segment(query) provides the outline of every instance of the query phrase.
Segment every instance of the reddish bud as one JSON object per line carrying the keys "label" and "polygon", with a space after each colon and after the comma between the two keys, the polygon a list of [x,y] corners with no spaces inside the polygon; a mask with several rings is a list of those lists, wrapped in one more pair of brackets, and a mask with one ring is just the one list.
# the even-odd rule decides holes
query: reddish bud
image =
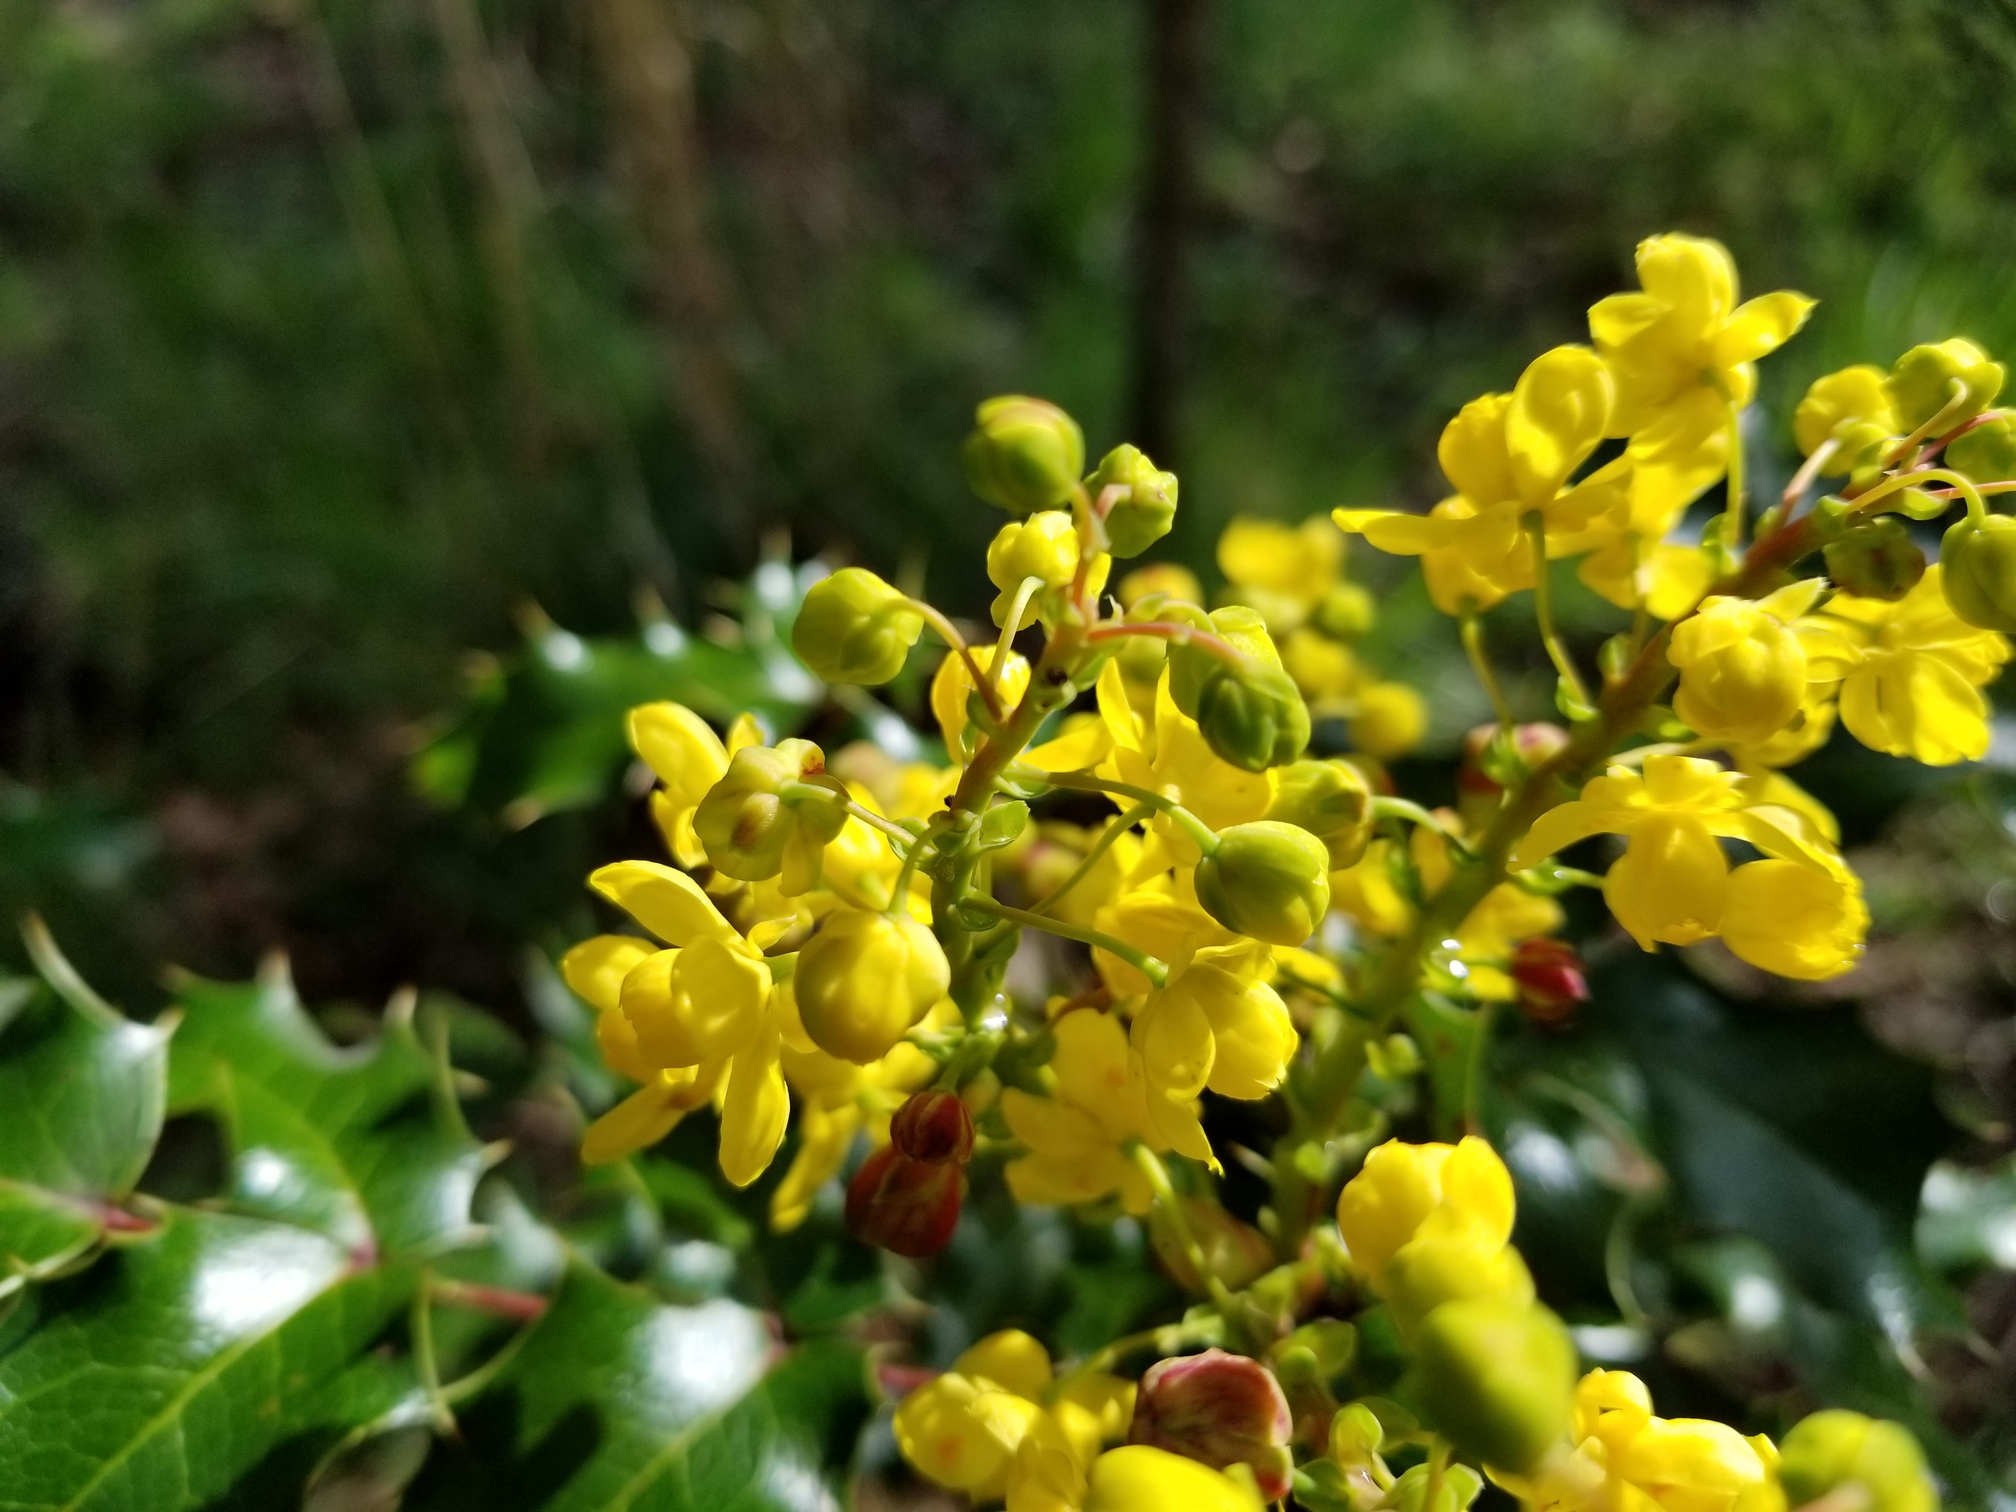
{"label": "reddish bud", "polygon": [[913,1095],[893,1117],[890,1128],[893,1145],[914,1160],[934,1164],[952,1162],[962,1166],[971,1159],[975,1137],[970,1114],[960,1096],[948,1091],[928,1090]]}
{"label": "reddish bud", "polygon": [[1164,1360],[1151,1367],[1141,1379],[1128,1441],[1179,1454],[1221,1470],[1236,1463],[1250,1466],[1263,1499],[1272,1501],[1288,1496],[1294,1462],[1289,1447],[1293,1424],[1288,1403],[1274,1375],[1257,1361],[1214,1348],[1193,1356]]}
{"label": "reddish bud", "polygon": [[958,1220],[965,1187],[964,1173],[956,1163],[916,1161],[892,1143],[874,1151],[857,1172],[846,1190],[845,1220],[848,1228],[860,1240],[910,1258],[921,1258],[941,1250],[950,1239]]}
{"label": "reddish bud", "polygon": [[1576,948],[1559,938],[1539,936],[1520,942],[1511,958],[1510,973],[1519,990],[1518,1006],[1530,1021],[1549,1026],[1564,1024],[1591,995]]}
{"label": "reddish bud", "polygon": [[1556,724],[1537,722],[1515,726],[1508,738],[1498,724],[1479,725],[1466,734],[1457,780],[1459,804],[1467,823],[1480,828],[1495,812],[1509,779],[1543,764],[1568,744],[1568,732]]}

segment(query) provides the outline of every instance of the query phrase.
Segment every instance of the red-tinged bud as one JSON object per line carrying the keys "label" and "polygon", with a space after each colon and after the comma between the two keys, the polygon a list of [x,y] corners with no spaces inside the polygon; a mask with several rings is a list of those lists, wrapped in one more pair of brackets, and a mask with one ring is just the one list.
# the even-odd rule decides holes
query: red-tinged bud
{"label": "red-tinged bud", "polygon": [[1288,1496],[1294,1461],[1289,1446],[1293,1424],[1287,1400],[1273,1374],[1257,1361],[1213,1348],[1198,1355],[1164,1360],[1149,1368],[1140,1382],[1129,1440],[1179,1454],[1220,1470],[1242,1463],[1251,1469],[1263,1500],[1272,1501]]}
{"label": "red-tinged bud", "polygon": [[959,1095],[946,1091],[927,1090],[913,1095],[894,1116],[891,1123],[891,1137],[895,1147],[914,1160],[932,1164],[951,1162],[963,1166],[971,1159],[974,1142],[974,1131],[969,1111]]}
{"label": "red-tinged bud", "polygon": [[848,1186],[845,1213],[847,1227],[858,1239],[909,1258],[921,1258],[937,1252],[950,1240],[958,1220],[965,1187],[965,1177],[959,1165],[950,1161],[933,1163],[913,1159],[892,1143],[872,1153]]}
{"label": "red-tinged bud", "polygon": [[1497,724],[1480,725],[1469,731],[1465,738],[1462,759],[1457,776],[1460,803],[1467,821],[1488,822],[1506,788],[1559,752],[1570,740],[1567,731],[1555,724],[1539,722],[1514,726],[1509,735]]}
{"label": "red-tinged bud", "polygon": [[1519,989],[1518,1006],[1530,1021],[1551,1027],[1565,1023],[1591,995],[1578,953],[1572,945],[1558,938],[1539,936],[1520,942],[1511,959],[1510,974]]}

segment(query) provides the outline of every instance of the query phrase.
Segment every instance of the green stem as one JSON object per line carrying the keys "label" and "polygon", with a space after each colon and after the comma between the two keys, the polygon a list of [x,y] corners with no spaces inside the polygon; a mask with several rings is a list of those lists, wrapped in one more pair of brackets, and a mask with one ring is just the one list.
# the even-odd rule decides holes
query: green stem
{"label": "green stem", "polygon": [[1531,545],[1536,617],[1544,645],[1556,670],[1578,701],[1585,706],[1589,701],[1587,691],[1576,669],[1558,639],[1552,615],[1551,599],[1544,516],[1536,512],[1526,517],[1525,528]]}
{"label": "green stem", "polygon": [[1180,804],[1163,795],[1135,785],[1080,773],[1032,773],[1029,780],[1046,782],[1052,786],[1128,798],[1164,813],[1187,834],[1206,856],[1216,853],[1220,838],[1201,819]]}
{"label": "green stem", "polygon": [[994,686],[997,696],[994,706],[998,710],[998,681],[1006,664],[1014,637],[1021,627],[1021,620],[1030,600],[1044,586],[1042,578],[1028,575],[1020,584],[1009,614],[1000,629],[988,675],[990,684]]}
{"label": "green stem", "polygon": [[1231,666],[1239,667],[1248,660],[1247,654],[1218,636],[1179,622],[1147,621],[1122,621],[1096,627],[1087,633],[1087,644],[1098,644],[1130,636],[1144,636],[1166,640],[1174,644],[1202,650]]}
{"label": "green stem", "polygon": [[1166,981],[1168,969],[1165,963],[1120,939],[1100,931],[1001,903],[984,894],[974,893],[959,899],[955,907],[981,912],[1008,922],[1032,927],[1107,951],[1132,965],[1158,987]]}
{"label": "green stem", "polygon": [[1429,829],[1447,840],[1461,852],[1468,850],[1467,844],[1460,832],[1452,829],[1431,811],[1416,802],[1395,796],[1377,795],[1370,800],[1369,813],[1374,820],[1389,818],[1401,819]]}
{"label": "green stem", "polygon": [[1449,1443],[1437,1434],[1431,1443],[1428,1461],[1428,1472],[1421,1505],[1423,1512],[1440,1512],[1439,1499],[1444,1485],[1451,1452]]}
{"label": "green stem", "polygon": [[1101,858],[1130,829],[1153,812],[1153,805],[1139,803],[1114,819],[1081,859],[1073,870],[1032,907],[1031,912],[1042,915],[1084,879]]}
{"label": "green stem", "polygon": [[1214,1304],[1228,1318],[1233,1314],[1235,1303],[1225,1283],[1214,1271],[1193,1231],[1164,1165],[1159,1156],[1144,1143],[1136,1142],[1132,1148],[1132,1157],[1147,1179],[1157,1205],[1161,1207],[1187,1258]]}
{"label": "green stem", "polygon": [[1461,638],[1475,675],[1487,693],[1501,726],[1511,728],[1514,718],[1509,703],[1491,665],[1482,640],[1481,624],[1476,609],[1467,603],[1459,618]]}
{"label": "green stem", "polygon": [[1484,1129],[1481,1113],[1481,1092],[1488,1061],[1489,1043],[1501,1005],[1497,1000],[1484,1000],[1478,1007],[1473,1025],[1473,1034],[1465,1071],[1464,1116],[1466,1133],[1483,1135]]}
{"label": "green stem", "polygon": [[[891,839],[903,842],[898,854],[907,856],[917,848],[918,837],[916,833],[881,815],[852,799],[848,799],[842,804],[847,813],[873,828],[880,830]],[[782,794],[788,800],[791,795],[789,790],[794,787],[812,787],[816,785],[787,783]],[[832,796],[829,789],[819,788],[828,798]]]}
{"label": "green stem", "polygon": [[907,602],[964,662],[973,683],[980,691],[992,717],[998,722],[1003,716],[1004,710],[989,677],[983,672],[964,637],[944,614],[923,600],[912,598]]}

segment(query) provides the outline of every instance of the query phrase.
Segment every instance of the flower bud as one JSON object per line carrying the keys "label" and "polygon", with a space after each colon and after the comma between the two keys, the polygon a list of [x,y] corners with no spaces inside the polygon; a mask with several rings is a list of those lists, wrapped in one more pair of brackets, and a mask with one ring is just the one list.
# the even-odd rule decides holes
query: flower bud
{"label": "flower bud", "polygon": [[1532,1279],[1519,1253],[1479,1226],[1447,1232],[1421,1234],[1400,1249],[1389,1265],[1383,1290],[1403,1337],[1411,1337],[1428,1316],[1445,1304],[1461,1299],[1494,1298],[1530,1303],[1535,1300]]}
{"label": "flower bud", "polygon": [[819,879],[825,845],[837,836],[848,819],[840,793],[822,796],[787,792],[787,784],[802,784],[825,773],[824,754],[817,745],[798,739],[785,739],[774,747],[749,746],[735,753],[726,772],[701,801],[694,815],[694,828],[710,864],[725,875],[743,881],[761,881],[782,875],[781,889],[787,896],[805,892]]}
{"label": "flower bud", "polygon": [[1943,538],[1940,556],[1942,589],[1955,616],[1979,629],[2016,633],[2016,517],[1989,515],[1978,521],[1966,516],[1947,530]]}
{"label": "flower bud", "polygon": [[1012,395],[988,399],[977,408],[975,430],[963,445],[962,460],[968,483],[982,499],[1017,514],[1051,508],[1071,498],[1084,467],[1083,437],[1078,425],[1059,408],[1041,399]]}
{"label": "flower bud", "polygon": [[1721,596],[1707,598],[1697,613],[1678,624],[1666,654],[1681,675],[1673,711],[1703,737],[1745,743],[1765,740],[1784,727],[1799,711],[1807,683],[1807,660],[1803,646],[1788,622],[1809,606],[1823,584],[1817,579],[1789,586],[1761,602]]}
{"label": "flower bud", "polygon": [[1144,600],[1156,595],[1194,605],[1202,605],[1204,590],[1193,572],[1179,564],[1159,562],[1137,568],[1126,575],[1117,586],[1116,593],[1124,609],[1131,610]]}
{"label": "flower bud", "polygon": [[1350,737],[1355,748],[1383,761],[1404,756],[1418,745],[1427,730],[1427,708],[1420,695],[1411,686],[1397,681],[1371,684],[1360,694],[1358,713],[1350,720]]}
{"label": "flower bud", "polygon": [[903,1458],[934,1484],[966,1492],[980,1502],[1001,1496],[1016,1452],[1043,1416],[1041,1406],[1002,1383],[954,1369],[909,1392],[895,1410],[892,1429]]}
{"label": "flower bud", "polygon": [[1256,1360],[1212,1348],[1197,1355],[1162,1360],[1148,1369],[1141,1379],[1128,1442],[1167,1450],[1220,1470],[1237,1463],[1250,1466],[1262,1496],[1271,1501],[1287,1496],[1294,1462],[1288,1447],[1293,1425],[1286,1398],[1274,1376]]}
{"label": "flower bud", "polygon": [[946,994],[951,976],[943,949],[929,929],[913,919],[844,907],[829,915],[801,952],[792,985],[804,1030],[816,1045],[831,1055],[863,1066],[878,1060]]}
{"label": "flower bud", "polygon": [[1195,871],[1196,894],[1202,908],[1227,929],[1271,944],[1299,945],[1315,931],[1329,907],[1329,854],[1321,840],[1302,827],[1274,820],[1259,820],[1230,827],[1220,834],[1217,849],[1200,860]]}
{"label": "flower bud", "polygon": [[975,1140],[970,1114],[961,1097],[949,1091],[927,1090],[913,1094],[892,1118],[890,1129],[892,1143],[911,1159],[936,1164],[950,1162],[963,1165],[970,1160]]}
{"label": "flower bud", "polygon": [[[1080,542],[1069,512],[1059,510],[1043,510],[1001,527],[987,550],[986,565],[989,578],[1000,591],[991,609],[996,625],[1004,624],[1025,578],[1035,577],[1047,588],[1060,588],[1072,582],[1079,562]],[[1036,620],[1039,608],[1033,596],[1024,608],[1016,629],[1025,629]],[[1104,570],[1097,573],[1101,581],[1097,586],[1103,586]]]}
{"label": "flower bud", "polygon": [[1566,941],[1548,936],[1536,936],[1521,942],[1515,949],[1508,970],[1518,990],[1517,1004],[1522,1015],[1535,1024],[1551,1027],[1565,1024],[1591,995],[1577,950]]}
{"label": "flower bud", "polygon": [[1926,557],[1900,520],[1887,514],[1855,526],[1824,546],[1823,554],[1829,576],[1842,591],[1861,597],[1896,603],[1921,581],[1926,568]]}
{"label": "flower bud", "polygon": [[1429,1313],[1418,1334],[1409,1388],[1430,1423],[1464,1456],[1514,1474],[1527,1472],[1560,1440],[1570,1424],[1577,1363],[1574,1346],[1560,1320],[1546,1308],[1509,1298],[1475,1298],[1449,1302]]}
{"label": "flower bud", "polygon": [[1810,456],[1830,439],[1836,448],[1822,468],[1824,476],[1844,475],[1875,460],[1876,452],[1898,427],[1881,368],[1863,363],[1819,378],[1811,385],[1794,414],[1794,433],[1802,455]]}
{"label": "flower bud", "polygon": [[1900,425],[1912,431],[1942,415],[1941,429],[1953,428],[1985,410],[1999,394],[2006,374],[2002,364],[1992,361],[1982,349],[1966,339],[1954,338],[1938,343],[1915,346],[1899,357],[1884,384]]}
{"label": "flower bud", "polygon": [[871,571],[850,566],[816,582],[807,593],[792,629],[792,649],[813,673],[827,682],[871,686],[889,682],[901,669],[909,651],[921,634],[923,619],[907,597]]}
{"label": "flower bud", "polygon": [[1116,486],[1124,490],[1115,497],[1104,520],[1110,550],[1114,557],[1129,558],[1139,554],[1170,531],[1177,507],[1178,480],[1175,474],[1158,470],[1145,454],[1132,445],[1122,445],[1109,452],[1085,484],[1096,501],[1105,489]]}
{"label": "flower bud", "polygon": [[1099,1455],[1088,1472],[1088,1489],[1082,1512],[1237,1512],[1263,1512],[1262,1503],[1251,1485],[1187,1458],[1147,1445],[1126,1445]]}
{"label": "flower bud", "polygon": [[1439,1489],[1431,1507],[1427,1500],[1428,1485],[1432,1478],[1431,1467],[1425,1464],[1413,1465],[1399,1477],[1393,1493],[1393,1505],[1401,1512],[1464,1512],[1476,1499],[1483,1489],[1483,1478],[1468,1466],[1453,1462],[1444,1468]]}
{"label": "flower bud", "polygon": [[1500,724],[1477,725],[1466,734],[1457,776],[1458,806],[1468,830],[1482,830],[1497,812],[1505,790],[1554,757],[1569,741],[1568,731],[1555,724],[1538,722],[1514,726],[1508,736]]}
{"label": "flower bud", "polygon": [[844,1215],[848,1231],[865,1242],[909,1258],[921,1258],[943,1249],[957,1226],[965,1188],[963,1168],[957,1161],[931,1162],[913,1159],[892,1142],[870,1154],[848,1185]]}
{"label": "flower bud", "polygon": [[1317,838],[1325,848],[1330,869],[1341,871],[1361,859],[1370,835],[1370,785],[1360,769],[1340,760],[1304,759],[1277,769],[1274,781],[1274,794],[1264,818],[1299,827]]}
{"label": "flower bud", "polygon": [[1780,1444],[1779,1474],[1789,1503],[1795,1507],[1809,1504],[1849,1484],[1859,1486],[1867,1497],[1859,1504],[1869,1512],[1935,1512],[1940,1502],[1918,1443],[1908,1430],[1892,1421],[1874,1420],[1852,1411],[1834,1409],[1817,1412],[1800,1421]]}
{"label": "flower bud", "polygon": [[2001,481],[2016,478],[2016,417],[2007,411],[1992,412],[1948,446],[1944,454],[1944,465],[1977,482]]}
{"label": "flower bud", "polygon": [[1358,583],[1341,582],[1329,588],[1312,613],[1311,624],[1324,634],[1339,640],[1356,639],[1371,631],[1377,619],[1376,605],[1369,591]]}
{"label": "flower bud", "polygon": [[1199,647],[1175,645],[1170,652],[1170,690],[1180,710],[1195,719],[1213,752],[1233,766],[1256,772],[1294,760],[1307,744],[1311,720],[1301,694],[1287,674],[1259,613],[1247,606],[1228,606],[1208,616],[1209,631],[1243,654],[1236,664]]}

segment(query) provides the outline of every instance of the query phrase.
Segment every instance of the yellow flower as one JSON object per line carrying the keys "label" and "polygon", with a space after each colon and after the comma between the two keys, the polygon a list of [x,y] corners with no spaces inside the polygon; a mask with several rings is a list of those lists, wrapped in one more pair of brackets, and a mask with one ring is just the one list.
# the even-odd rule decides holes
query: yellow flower
{"label": "yellow flower", "polygon": [[1357,712],[1350,722],[1351,740],[1356,749],[1381,760],[1394,760],[1414,750],[1426,733],[1428,717],[1425,701],[1413,687],[1402,682],[1380,682],[1364,689],[1359,696]]}
{"label": "yellow flower", "polygon": [[1626,453],[1589,476],[1578,488],[1594,503],[1609,499],[1609,505],[1593,514],[1584,529],[1548,536],[1550,558],[1582,557],[1577,574],[1584,584],[1620,608],[1635,609],[1642,601],[1657,618],[1675,620],[1695,605],[1712,581],[1713,572],[1701,547],[1664,540],[1690,504],[1722,476],[1722,453],[1712,446],[1690,457],[1659,462]]}
{"label": "yellow flower", "polygon": [[1595,1370],[1584,1376],[1576,1389],[1571,1445],[1528,1476],[1516,1477],[1493,1470],[1493,1478],[1517,1495],[1529,1512],[1651,1512],[1733,1512],[1739,1500],[1760,1490],[1767,1482],[1767,1465],[1757,1446],[1724,1424],[1700,1419],[1664,1419],[1652,1415],[1650,1396],[1640,1379],[1626,1372]]}
{"label": "yellow flower", "polygon": [[1514,1197],[1510,1174],[1488,1142],[1470,1135],[1453,1146],[1441,1143],[1411,1144],[1392,1139],[1374,1148],[1339,1197],[1337,1211],[1339,1229],[1353,1261],[1375,1291],[1383,1293],[1391,1264],[1404,1248],[1421,1237],[1469,1237],[1494,1248],[1508,1242],[1514,1218]]}
{"label": "yellow flower", "polygon": [[1810,457],[1822,446],[1832,443],[1834,448],[1819,469],[1823,476],[1845,475],[1876,459],[1875,454],[1885,440],[1897,433],[1897,419],[1886,385],[1886,372],[1873,365],[1861,363],[1815,379],[1794,413],[1794,434],[1801,454]]}
{"label": "yellow flower", "polygon": [[[1060,510],[1041,511],[1002,527],[987,550],[986,563],[989,578],[1000,591],[990,611],[997,626],[1003,624],[1025,579],[1034,577],[1048,590],[1066,587],[1074,580],[1079,565],[1080,543],[1070,512]],[[1096,556],[1088,573],[1087,590],[1095,595],[1103,588],[1110,569],[1111,557],[1103,553]],[[1040,591],[1025,606],[1016,628],[1025,629],[1038,619]]]}
{"label": "yellow flower", "polygon": [[[970,722],[969,701],[978,702],[977,693],[963,656],[956,651],[949,652],[934,675],[930,691],[930,704],[953,763],[962,765],[969,756]],[[1003,663],[996,687],[1004,709],[1013,710],[1027,690],[1031,670],[1025,657],[1011,650]],[[996,647],[991,646],[973,647],[972,654],[983,674],[991,672]]]}
{"label": "yellow flower", "polygon": [[1362,674],[1356,653],[1347,645],[1305,625],[1287,633],[1279,649],[1283,665],[1315,712],[1348,701],[1359,685]]}
{"label": "yellow flower", "polygon": [[1080,1512],[1197,1512],[1263,1512],[1263,1505],[1249,1478],[1215,1470],[1196,1461],[1148,1445],[1128,1445],[1104,1453],[1091,1465],[1085,1502]]}
{"label": "yellow flower", "polygon": [[651,795],[651,811],[670,851],[683,867],[698,867],[707,859],[693,827],[693,814],[709,789],[725,775],[730,758],[742,748],[760,744],[763,737],[753,717],[745,713],[731,725],[726,744],[698,714],[676,702],[664,701],[631,708],[625,721],[630,747],[651,769],[661,785]]}
{"label": "yellow flower", "polygon": [[[1837,975],[1854,965],[1866,921],[1857,880],[1811,823],[1793,808],[1747,803],[1742,776],[1695,757],[1647,756],[1642,775],[1619,766],[1586,785],[1580,799],[1545,813],[1513,853],[1509,865],[1522,869],[1590,835],[1606,832],[1628,836],[1627,848],[1605,877],[1604,892],[1612,912],[1645,950],[1659,943],[1688,944],[1719,934],[1739,956],[1765,968],[1811,980]],[[1738,868],[1736,882],[1716,837],[1747,840],[1770,858]],[[1774,862],[1794,862],[1811,872],[1793,889]],[[1733,902],[1740,902],[1745,914],[1726,930]]]}
{"label": "yellow flower", "polygon": [[816,935],[801,949],[793,985],[801,1022],[811,1040],[831,1055],[863,1065],[880,1059],[944,997],[951,978],[945,951],[931,930],[913,918],[845,907],[827,916]]}
{"label": "yellow flower", "polygon": [[1994,679],[2010,654],[2009,640],[1999,633],[1975,629],[1953,614],[1941,586],[1941,567],[1935,563],[1903,599],[1893,603],[1838,594],[1817,618],[1838,636],[1832,645],[1844,674],[1840,694],[1840,717],[1852,735],[1871,748],[1931,765],[1944,765],[1985,756],[1990,743],[1988,702],[1978,690]]}
{"label": "yellow flower", "polygon": [[[1040,1342],[1020,1330],[1006,1330],[984,1338],[956,1358],[952,1370],[909,1393],[896,1409],[893,1426],[899,1449],[915,1470],[940,1485],[968,1493],[977,1503],[999,1498],[1008,1487],[1021,1449],[1031,1440],[1069,1456],[1081,1467],[1096,1456],[1100,1443],[1123,1432],[1132,1412],[1133,1385],[1096,1371],[1053,1385],[1053,1365]],[[1040,1509],[1045,1503],[1031,1499],[1021,1505]]]}
{"label": "yellow flower", "polygon": [[1145,1175],[1124,1150],[1137,1138],[1156,1150],[1169,1148],[1149,1122],[1144,1080],[1132,1060],[1126,1032],[1117,1019],[1105,1013],[1079,1009],[1065,1014],[1055,1024],[1056,1049],[1050,1067],[1055,1080],[1054,1094],[1044,1099],[1012,1087],[1002,1091],[1000,1107],[1011,1131],[1028,1152],[1007,1165],[1004,1176],[1017,1201],[1041,1205],[1073,1205],[1095,1201],[1117,1192],[1126,1210],[1138,1216],[1148,1212],[1153,1198]]}
{"label": "yellow flower", "polygon": [[[1161,886],[1144,886],[1130,890],[1094,913],[1093,927],[1167,963],[1173,970],[1199,949],[1230,944],[1237,938],[1203,910],[1192,897],[1178,896]],[[1107,951],[1095,948],[1094,964],[1115,996],[1129,997],[1148,993],[1153,985],[1136,967]]]}
{"label": "yellow flower", "polygon": [[1602,298],[1590,311],[1591,336],[1615,380],[1616,398],[1607,433],[1632,438],[1632,455],[1651,461],[1677,461],[1723,443],[1731,409],[1749,404],[1755,389],[1754,361],[1779,347],[1801,328],[1815,301],[1783,290],[1737,304],[1737,272],[1727,251],[1717,242],[1676,233],[1651,237],[1638,244],[1636,260],[1642,291]]}
{"label": "yellow flower", "polygon": [[1588,348],[1561,345],[1530,363],[1511,395],[1491,394],[1469,402],[1444,430],[1437,450],[1442,469],[1459,493],[1424,516],[1372,510],[1336,510],[1336,524],[1392,554],[1420,555],[1431,598],[1446,614],[1491,607],[1509,593],[1532,585],[1532,553],[1522,533],[1525,516],[1537,516],[1551,534],[1585,531],[1595,515],[1615,505],[1613,491],[1567,484],[1603,435],[1611,406],[1611,379],[1603,363]]}
{"label": "yellow flower", "polygon": [[1281,637],[1301,626],[1339,577],[1345,554],[1345,542],[1330,519],[1318,514],[1293,527],[1274,521],[1236,515],[1221,535],[1217,547],[1217,563],[1230,584],[1224,601],[1249,605],[1261,612],[1271,633]]}
{"label": "yellow flower", "polygon": [[1166,985],[1151,992],[1134,1017],[1129,1040],[1143,1062],[1149,1119],[1179,1153],[1218,1166],[1194,1110],[1194,1099],[1206,1088],[1235,1099],[1259,1100],[1281,1083],[1299,1042],[1284,1003],[1268,981],[1269,947],[1253,940],[1197,950],[1185,963],[1171,968]]}
{"label": "yellow flower", "polygon": [[1719,596],[1709,598],[1674,630],[1667,657],[1680,671],[1680,685],[1673,704],[1677,715],[1703,737],[1740,743],[1767,741],[1798,714],[1808,683],[1807,657],[1791,624],[1810,608],[1827,583],[1817,578],[1792,584],[1759,601]]}

